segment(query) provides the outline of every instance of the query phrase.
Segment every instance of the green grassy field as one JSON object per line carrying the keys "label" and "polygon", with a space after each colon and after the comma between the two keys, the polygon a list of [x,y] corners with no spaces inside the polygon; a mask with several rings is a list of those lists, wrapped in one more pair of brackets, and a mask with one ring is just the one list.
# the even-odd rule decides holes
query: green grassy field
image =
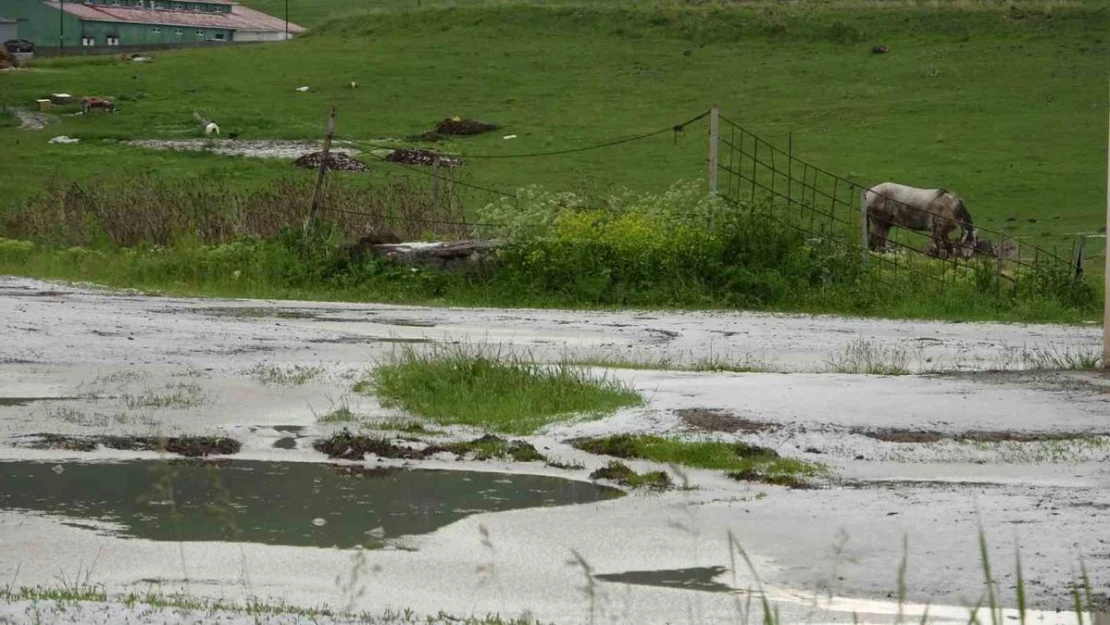
{"label": "green grassy field", "polygon": [[[620,1],[556,7],[504,2],[452,3],[403,1],[328,3],[327,13],[306,0],[291,0],[291,18],[315,29],[295,42],[242,48],[159,53],[151,64],[129,64],[107,57],[44,60],[35,71],[0,74],[1,103],[28,107],[42,93],[62,91],[120,97],[121,113],[111,116],[69,117],[41,132],[0,127],[5,172],[0,179],[0,210],[37,191],[49,177],[82,179],[145,172],[172,179],[221,178],[255,186],[285,175],[311,176],[282,162],[156,152],[119,146],[115,139],[197,136],[190,114],[197,107],[243,138],[315,138],[321,136],[328,106],[340,107],[339,136],[360,140],[406,136],[429,128],[438,120],[455,114],[503,123],[505,132],[453,142],[446,148],[466,154],[506,154],[578,147],[613,137],[671,126],[719,102],[725,115],[783,146],[792,132],[795,154],[862,183],[892,179],[923,186],[943,185],[964,195],[978,224],[1063,245],[1061,234],[1099,229],[1104,201],[1110,10],[1096,2],[1019,4],[1018,8],[960,2],[805,4],[665,4],[641,8]],[[678,179],[704,176],[706,144],[704,121],[674,141],[670,133],[634,144],[551,158],[470,160],[463,175],[472,182],[508,189],[529,184],[590,191],[619,186],[658,191]],[[61,133],[83,138],[78,145],[47,145],[46,140]],[[281,15],[283,0],[256,0],[251,4]],[[366,179],[407,172],[379,163]],[[869,53],[878,42],[891,48],[886,56]]]}

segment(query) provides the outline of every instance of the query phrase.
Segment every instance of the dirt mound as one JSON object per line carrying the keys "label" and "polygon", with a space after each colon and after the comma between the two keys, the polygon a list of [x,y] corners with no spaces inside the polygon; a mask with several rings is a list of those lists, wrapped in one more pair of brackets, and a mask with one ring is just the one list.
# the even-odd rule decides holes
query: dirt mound
{"label": "dirt mound", "polygon": [[461,159],[433,150],[422,148],[397,148],[385,157],[386,161],[405,164],[431,166],[435,164],[438,159],[439,166],[454,168],[462,165]]}
{"label": "dirt mound", "polygon": [[345,429],[328,438],[319,440],[313,445],[316,450],[333,458],[353,460],[362,460],[365,454],[372,454],[382,458],[421,460],[431,458],[442,453],[452,453],[459,459],[469,456],[473,460],[483,461],[499,458],[508,458],[520,462],[542,461],[546,460],[532,445],[522,440],[509,441],[494,435],[486,435],[475,440],[438,444],[430,444],[422,449],[417,449],[398,445],[387,438],[379,436],[356,435]]}
{"label": "dirt mound", "polygon": [[170,437],[166,438],[146,436],[117,436],[113,435],[95,436],[70,436],[51,434],[38,435],[39,441],[32,446],[42,449],[59,449],[88,452],[94,451],[101,446],[111,449],[130,451],[152,451],[173,453],[188,457],[200,457],[212,454],[229,455],[238,453],[242,447],[240,442],[231,438],[196,436]]}
{"label": "dirt mound", "polygon": [[464,136],[475,135],[493,131],[499,129],[500,125],[494,123],[490,123],[469,119],[462,119],[457,118],[446,118],[437,124],[435,128],[435,132],[445,135],[455,135]]}
{"label": "dirt mound", "polygon": [[446,118],[436,124],[435,128],[410,137],[410,140],[419,141],[436,142],[446,140],[453,136],[471,136],[491,132],[500,128],[500,124],[484,122],[476,120],[455,118]]}
{"label": "dirt mound", "polygon": [[[334,152],[329,154],[327,161],[327,168],[333,171],[362,172],[370,170],[365,164],[349,155],[341,152]],[[309,169],[314,169],[318,167],[323,159],[323,152],[313,152],[305,154],[295,160],[293,164],[298,167]]]}

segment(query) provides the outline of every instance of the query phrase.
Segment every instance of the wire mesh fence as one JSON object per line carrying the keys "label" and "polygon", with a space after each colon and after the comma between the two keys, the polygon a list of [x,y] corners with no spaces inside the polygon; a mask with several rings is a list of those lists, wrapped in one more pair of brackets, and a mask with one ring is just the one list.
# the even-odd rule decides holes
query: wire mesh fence
{"label": "wire mesh fence", "polygon": [[1071,255],[1063,255],[1003,233],[975,226],[966,211],[947,212],[946,208],[963,206],[957,197],[938,189],[936,198],[953,198],[949,203],[938,200],[923,206],[907,202],[867,185],[832,173],[795,156],[791,149],[766,140],[722,115],[717,165],[719,194],[738,209],[753,211],[781,225],[801,231],[813,239],[829,242],[846,250],[858,250],[863,261],[876,268],[878,277],[918,277],[939,282],[970,272],[983,271],[982,264],[968,262],[977,259],[993,263],[998,280],[1016,284],[1029,272],[1082,272],[1083,263],[1077,246]]}

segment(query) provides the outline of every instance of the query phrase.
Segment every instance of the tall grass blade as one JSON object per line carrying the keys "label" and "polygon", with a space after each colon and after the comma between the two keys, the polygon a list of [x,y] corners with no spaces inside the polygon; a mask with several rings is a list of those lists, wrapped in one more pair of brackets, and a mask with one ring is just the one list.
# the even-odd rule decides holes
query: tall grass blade
{"label": "tall grass blade", "polygon": [[904,534],[902,544],[902,556],[898,571],[898,589],[898,610],[896,623],[901,624],[903,620],[905,599],[906,595],[906,585],[905,580],[908,562],[908,535]]}
{"label": "tall grass blade", "polygon": [[1026,598],[1023,574],[1021,562],[1020,549],[1016,548],[1016,590],[1019,614],[1020,624],[1025,625],[1026,621]]}
{"label": "tall grass blade", "polygon": [[990,565],[987,542],[984,531],[980,525],[979,532],[979,542],[980,552],[987,588],[987,596],[991,617],[991,621],[992,625],[1001,625],[1001,621],[999,612],[998,599],[995,592],[993,579]]}

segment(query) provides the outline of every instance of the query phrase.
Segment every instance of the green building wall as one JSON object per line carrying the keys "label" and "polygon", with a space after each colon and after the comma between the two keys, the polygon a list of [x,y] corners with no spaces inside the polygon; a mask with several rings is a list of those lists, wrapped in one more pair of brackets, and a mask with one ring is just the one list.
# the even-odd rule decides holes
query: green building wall
{"label": "green building wall", "polygon": [[116,37],[118,46],[137,46],[161,44],[186,43],[217,40],[232,41],[232,30],[195,27],[85,21],[80,25],[81,33],[77,40],[78,45],[82,44],[81,37],[91,38],[96,47],[108,46],[108,37]]}
{"label": "green building wall", "polygon": [[91,38],[95,47],[108,47],[109,37],[116,38],[118,46],[138,46],[181,43],[185,44],[203,41],[233,41],[233,31],[227,29],[114,22],[83,21],[71,15],[50,7],[39,0],[4,0],[3,16],[17,19],[19,37],[33,42],[39,48],[58,48],[60,28],[65,48],[84,47],[83,38]]}
{"label": "green building wall", "polygon": [[62,32],[65,47],[81,46],[80,21],[75,17],[45,5],[41,0],[5,0],[3,10],[4,16],[17,19],[19,37],[30,41],[39,47],[57,48],[59,44],[59,36]]}

